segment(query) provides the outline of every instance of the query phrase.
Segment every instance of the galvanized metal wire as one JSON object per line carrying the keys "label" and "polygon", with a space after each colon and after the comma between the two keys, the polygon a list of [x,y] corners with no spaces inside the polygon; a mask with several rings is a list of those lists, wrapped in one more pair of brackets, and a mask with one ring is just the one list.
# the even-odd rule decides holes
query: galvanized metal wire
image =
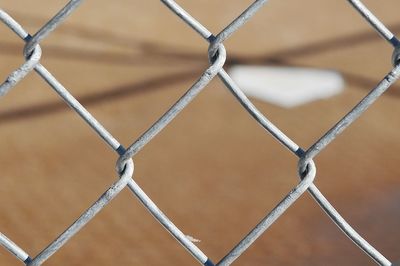
{"label": "galvanized metal wire", "polygon": [[[71,0],[35,34],[29,35],[18,22],[0,8],[0,21],[25,42],[24,54],[26,62],[10,74],[0,86],[0,96],[4,96],[33,70],[94,130],[97,135],[117,153],[119,157],[116,163],[116,168],[119,179],[114,183],[70,226],[36,256],[30,256],[20,247],[6,236],[0,232],[0,244],[14,256],[26,265],[41,265],[65,244],[99,212],[126,187],[130,190],[133,194],[159,223],[202,265],[230,265],[260,237],[307,190],[317,203],[343,232],[348,237],[375,262],[379,265],[395,265],[353,229],[328,201],[313,182],[317,172],[313,159],[369,108],[400,76],[400,42],[392,32],[359,0],[348,0],[352,7],[390,44],[394,47],[393,58],[394,68],[347,114],[308,149],[303,149],[286,135],[257,109],[223,68],[227,55],[223,42],[236,32],[262,8],[269,1],[265,0],[254,1],[247,9],[220,32],[214,35],[188,12],[173,0],[161,0],[161,2],[209,43],[208,55],[210,64],[181,98],[176,101],[163,115],[130,145],[125,149],[115,137],[90,113],[84,107],[40,62],[41,56],[41,43],[82,4],[83,0]],[[258,123],[279,142],[298,158],[298,169],[299,183],[270,211],[261,220],[243,239],[216,264],[205,254],[165,215],[132,178],[134,169],[133,159],[135,155],[169,124],[217,75],[235,98]]]}

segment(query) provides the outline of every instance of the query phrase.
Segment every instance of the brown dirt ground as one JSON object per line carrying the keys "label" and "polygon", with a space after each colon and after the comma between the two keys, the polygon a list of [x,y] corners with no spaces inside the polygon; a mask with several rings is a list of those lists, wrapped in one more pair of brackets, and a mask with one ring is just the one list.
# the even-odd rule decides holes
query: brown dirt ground
{"label": "brown dirt ground", "polygon": [[[186,233],[200,239],[199,247],[216,262],[223,256],[297,183],[296,159],[255,123],[217,78],[160,134],[135,157],[135,179],[168,216]],[[207,66],[207,44],[158,1],[98,1],[87,1],[58,29],[42,43],[43,53],[42,63],[59,79],[120,142],[127,146],[155,121],[194,81]],[[32,73],[0,101],[0,231],[7,235],[33,256],[40,251],[84,211],[116,178],[114,167],[117,157],[74,112],[65,105],[43,80]],[[336,69],[344,73],[347,83],[345,92],[336,97],[291,109],[284,109],[261,102],[254,101],[261,111],[302,147],[307,148],[357,103],[390,69],[391,47],[376,34],[345,1],[290,0],[270,2],[242,29],[225,43],[228,53],[227,69],[231,63],[296,65]],[[357,121],[316,158],[318,172],[316,183],[323,193],[355,228],[391,260],[399,260],[400,184],[397,151],[400,147],[400,123],[396,114],[400,111],[399,85],[392,88]],[[197,265],[193,259],[144,209],[129,191],[125,190],[114,200],[63,248],[47,261],[46,265]],[[375,265],[338,230],[307,193],[299,200],[237,261],[235,265]],[[252,1],[196,1],[178,1],[213,32],[219,32]],[[41,0],[2,0],[0,7],[6,10],[31,32],[38,30],[67,1]],[[22,62],[22,42],[4,27],[0,25],[0,77],[4,77]],[[364,1],[394,31],[400,31],[399,4],[397,0],[375,1]],[[6,251],[0,249],[0,265],[22,265]]]}

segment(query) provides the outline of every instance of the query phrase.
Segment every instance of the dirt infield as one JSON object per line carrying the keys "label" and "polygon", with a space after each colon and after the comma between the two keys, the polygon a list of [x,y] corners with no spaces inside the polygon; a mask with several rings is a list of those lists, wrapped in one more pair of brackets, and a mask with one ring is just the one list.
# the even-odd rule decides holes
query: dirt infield
{"label": "dirt infield", "polygon": [[[173,122],[135,157],[135,180],[183,232],[200,240],[199,246],[213,261],[219,261],[297,182],[297,160],[258,125],[245,111],[219,80],[215,79]],[[42,43],[43,56],[41,61],[122,144],[128,146],[162,114],[198,77],[207,66],[207,44],[158,1],[98,1],[87,1],[61,26]],[[115,163],[117,156],[54,92],[38,75],[33,72],[0,101],[0,229],[33,257],[68,226],[116,180]],[[253,101],[264,114],[304,149],[310,146],[361,99],[391,68],[391,47],[379,37],[345,1],[271,1],[247,24],[225,43],[228,55],[226,69],[236,63],[318,67],[339,70],[346,78],[346,90],[338,96],[291,109],[284,109],[258,101]],[[398,166],[400,94],[398,82],[358,120],[317,157],[317,177],[315,183],[337,209],[358,231],[390,260],[400,260],[400,170]],[[130,192],[125,190],[44,265],[196,265],[195,261],[147,212]],[[306,193],[237,261],[235,265],[375,265],[372,261],[347,239]],[[217,33],[241,12],[252,1],[178,1],[212,32]],[[65,1],[2,0],[0,6],[33,34],[64,5]],[[0,24],[0,81],[23,62],[23,43],[4,26]],[[392,31],[400,33],[399,2],[395,0],[377,1],[364,1]],[[0,248],[0,265],[22,265],[12,255]]]}

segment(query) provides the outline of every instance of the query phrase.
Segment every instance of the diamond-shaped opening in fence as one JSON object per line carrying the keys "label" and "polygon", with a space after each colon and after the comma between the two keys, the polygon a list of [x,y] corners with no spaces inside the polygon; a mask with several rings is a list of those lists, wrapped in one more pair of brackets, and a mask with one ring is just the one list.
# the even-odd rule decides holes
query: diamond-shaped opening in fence
{"label": "diamond-shaped opening in fence", "polygon": [[[288,23],[293,25],[293,21],[280,17],[278,19],[286,22],[277,23],[272,27],[267,23],[262,23],[263,19],[267,21],[275,16],[287,9],[283,3],[270,3],[265,5],[265,17],[255,16],[251,22],[260,22],[243,26],[260,27],[266,35],[256,35],[248,45],[256,46],[264,41],[268,41],[272,47],[270,51],[265,51],[263,56],[237,55],[233,52],[236,40],[237,50],[240,50],[240,39],[246,39],[244,34],[251,30],[240,30],[227,41],[228,59],[227,67],[232,66],[233,71],[240,66],[246,70],[237,81],[240,86],[244,85],[255,86],[242,89],[252,99],[263,101],[264,95],[256,83],[265,79],[263,71],[270,75],[277,71],[280,77],[287,75],[282,72],[295,72],[315,69],[320,72],[318,68],[334,70],[345,78],[347,91],[335,97],[305,105],[295,109],[296,114],[292,116],[291,123],[297,127],[310,124],[314,126],[308,128],[310,134],[306,141],[302,140],[304,133],[298,131],[290,132],[290,126],[287,134],[294,140],[310,145],[327,129],[364,97],[365,93],[358,97],[350,97],[355,94],[354,89],[363,88],[370,91],[390,68],[390,60],[392,47],[382,40],[378,34],[360,17],[358,23],[353,23],[359,16],[348,3],[314,3],[322,11],[311,15],[304,8],[293,8],[293,10],[303,10],[293,15],[293,19],[302,20],[296,26],[288,27]],[[340,21],[335,20],[333,13],[328,10],[339,9],[344,15]],[[326,74],[324,79],[335,81],[340,85],[343,81],[333,72],[331,78]],[[320,113],[311,110],[322,109],[329,120],[317,119]],[[279,123],[278,119],[268,113],[264,112],[273,121]],[[322,35],[310,34],[314,32],[321,32],[321,27],[325,29]],[[290,73],[286,76],[291,83],[296,83],[296,79],[290,79]],[[248,54],[255,49],[243,49]],[[312,115],[302,115],[303,111],[312,113]],[[313,97],[320,97],[316,92]],[[254,78],[250,77],[253,70]],[[349,98],[355,99],[350,103]],[[271,91],[271,95],[278,95]],[[260,46],[264,49],[269,46]],[[273,81],[275,85],[280,82]],[[371,54],[371,50],[377,51]],[[349,25],[344,27],[338,25]],[[287,70],[286,66],[291,66]]]}

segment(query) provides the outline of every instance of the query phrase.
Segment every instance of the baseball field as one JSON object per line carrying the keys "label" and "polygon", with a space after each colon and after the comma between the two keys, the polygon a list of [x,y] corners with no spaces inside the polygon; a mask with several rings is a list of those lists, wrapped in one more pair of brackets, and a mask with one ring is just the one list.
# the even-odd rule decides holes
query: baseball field
{"label": "baseball field", "polygon": [[[135,164],[134,179],[169,218],[186,234],[201,241],[196,244],[216,263],[236,244],[298,183],[297,158],[281,145],[248,114],[219,79],[215,78],[183,112],[133,158]],[[127,147],[159,118],[197,79],[208,66],[207,43],[159,1],[114,1],[98,0],[84,2],[67,20],[41,43],[43,53],[41,62],[115,138]],[[118,157],[75,112],[71,110],[41,77],[32,72],[0,100],[0,230],[33,257],[58,236],[118,178],[114,167]],[[340,95],[288,109],[252,99],[265,116],[300,146],[307,149],[348,112],[392,69],[391,61],[392,47],[379,36],[346,1],[291,0],[281,1],[271,0],[242,28],[224,43],[227,51],[226,69],[238,64],[253,65],[307,67],[336,70],[343,75],[346,85]],[[400,261],[400,168],[398,164],[400,145],[400,94],[397,82],[353,124],[316,157],[317,174],[315,183],[324,195],[357,231],[391,261]],[[81,265],[197,265],[195,261],[143,207],[130,191],[125,189],[44,265],[76,266]],[[355,246],[331,221],[309,194],[305,193],[232,265],[375,265],[373,261]],[[211,0],[189,1],[177,2],[216,35],[253,1]],[[33,35],[67,3],[60,0],[1,0],[0,6]],[[24,42],[4,25],[0,24],[0,81],[24,62],[23,52]],[[365,4],[395,33],[400,33],[399,1],[393,0],[364,0]],[[24,265],[4,249],[0,248],[0,265]]]}

